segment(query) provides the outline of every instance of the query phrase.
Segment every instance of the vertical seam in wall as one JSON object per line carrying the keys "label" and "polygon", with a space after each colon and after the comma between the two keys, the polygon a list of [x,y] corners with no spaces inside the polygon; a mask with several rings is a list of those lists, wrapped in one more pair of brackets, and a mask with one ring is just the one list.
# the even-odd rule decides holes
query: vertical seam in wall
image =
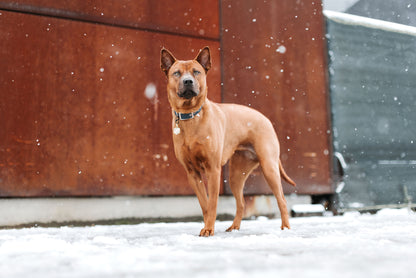
{"label": "vertical seam in wall", "polygon": [[223,91],[224,85],[224,59],[223,38],[223,34],[222,30],[223,30],[222,26],[223,22],[222,17],[222,9],[221,0],[218,0],[219,14],[219,34],[220,54],[220,90],[221,102],[224,102],[224,89]]}

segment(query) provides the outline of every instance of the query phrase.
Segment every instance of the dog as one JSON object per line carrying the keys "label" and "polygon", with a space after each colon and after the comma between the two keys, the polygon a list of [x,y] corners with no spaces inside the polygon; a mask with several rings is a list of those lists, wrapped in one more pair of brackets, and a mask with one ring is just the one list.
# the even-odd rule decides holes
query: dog
{"label": "dog", "polygon": [[243,186],[246,180],[252,171],[260,165],[267,182],[276,198],[281,215],[281,229],[286,228],[290,229],[289,218],[281,181],[281,177],[295,187],[295,184],[284,171],[280,158],[280,150],[278,138],[269,119],[259,112],[246,106],[234,104],[214,103],[207,98],[207,74],[211,67],[211,56],[209,47],[204,47],[193,60],[177,60],[170,51],[164,48],[161,51],[161,68],[167,77],[167,92],[168,100],[172,109],[172,132],[175,155],[186,171],[189,183],[195,192],[202,210],[204,221],[204,228],[200,231],[200,236],[214,236],[214,228],[221,181],[221,169],[229,160],[230,187],[236,200],[236,213],[233,223],[226,231],[239,230],[244,210]]}

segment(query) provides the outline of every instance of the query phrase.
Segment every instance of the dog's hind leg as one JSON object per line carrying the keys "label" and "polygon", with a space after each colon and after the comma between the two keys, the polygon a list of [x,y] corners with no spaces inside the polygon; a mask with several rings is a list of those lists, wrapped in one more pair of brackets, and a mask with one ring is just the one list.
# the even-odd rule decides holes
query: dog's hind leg
{"label": "dog's hind leg", "polygon": [[261,165],[265,178],[273,193],[277,201],[281,216],[282,223],[281,227],[282,231],[285,227],[286,228],[290,229],[289,218],[286,202],[284,195],[282,186],[281,177],[278,164],[278,159],[266,159],[265,161],[261,161]]}
{"label": "dog's hind leg", "polygon": [[278,207],[280,211],[282,224],[281,229],[287,228],[290,229],[289,216],[282,186],[281,175],[280,171],[279,164],[280,149],[278,140],[276,135],[271,127],[270,129],[265,129],[262,136],[254,143],[254,147],[263,172],[264,176],[276,199],[277,199]]}
{"label": "dog's hind leg", "polygon": [[250,174],[259,164],[256,157],[254,153],[250,153],[249,151],[236,151],[230,160],[229,168],[230,178],[230,187],[233,194],[236,200],[236,214],[232,225],[225,231],[229,232],[233,230],[239,230],[244,211],[244,203],[243,190],[245,182]]}

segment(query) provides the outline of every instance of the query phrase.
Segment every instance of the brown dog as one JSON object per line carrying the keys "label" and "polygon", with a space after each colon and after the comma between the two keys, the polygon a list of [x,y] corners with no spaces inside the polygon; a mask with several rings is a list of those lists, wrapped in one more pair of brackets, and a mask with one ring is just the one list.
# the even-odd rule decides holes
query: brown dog
{"label": "brown dog", "polygon": [[[278,203],[282,221],[281,229],[290,228],[289,219],[281,182],[281,175],[289,184],[296,185],[285,172],[281,164],[278,138],[270,121],[261,113],[253,109],[241,105],[231,104],[222,104],[211,102],[207,97],[207,90],[206,75],[211,66],[210,48],[206,47],[200,51],[195,59],[186,61],[178,60],[166,49],[161,49],[161,68],[168,78],[167,90],[168,98],[173,111],[173,134],[174,150],[177,158],[186,170],[189,182],[197,196],[203,213],[205,227],[200,231],[200,236],[213,236],[220,186],[221,168],[230,159],[230,187],[235,197],[237,206],[236,215],[232,224],[226,231],[239,230],[244,208],[243,188],[245,181],[251,172],[260,164],[266,179]],[[208,197],[203,179],[204,173],[207,181]]]}

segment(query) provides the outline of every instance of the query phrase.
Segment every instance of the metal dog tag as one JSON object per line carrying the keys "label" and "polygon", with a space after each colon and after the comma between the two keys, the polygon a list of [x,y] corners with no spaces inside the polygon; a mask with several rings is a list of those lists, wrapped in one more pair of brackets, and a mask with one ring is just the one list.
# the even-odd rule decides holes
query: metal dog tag
{"label": "metal dog tag", "polygon": [[180,119],[179,115],[180,114],[176,115],[175,123],[175,127],[173,129],[173,133],[176,135],[180,134],[180,129],[178,124],[179,124]]}
{"label": "metal dog tag", "polygon": [[173,130],[173,133],[176,135],[180,134],[180,127],[179,129],[178,125],[176,125]]}

